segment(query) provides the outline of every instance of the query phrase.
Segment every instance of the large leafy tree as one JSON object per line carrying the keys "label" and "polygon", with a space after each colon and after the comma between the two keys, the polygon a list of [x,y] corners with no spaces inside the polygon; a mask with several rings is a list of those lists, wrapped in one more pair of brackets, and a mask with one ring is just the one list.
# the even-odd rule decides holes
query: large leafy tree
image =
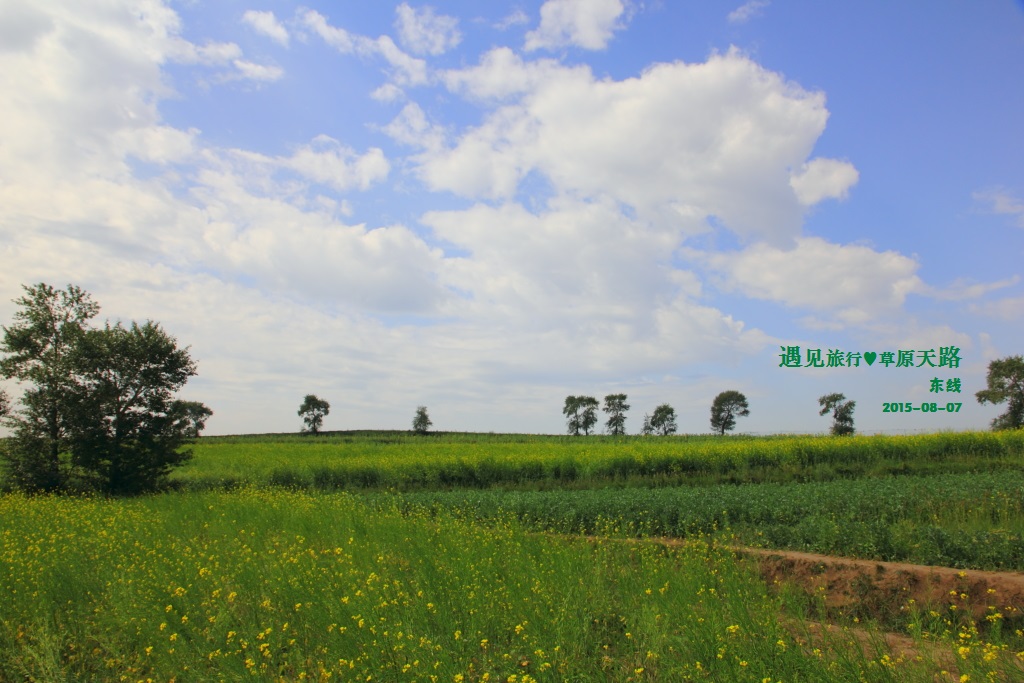
{"label": "large leafy tree", "polygon": [[1001,359],[991,361],[988,367],[987,388],[976,393],[976,398],[980,404],[991,403],[995,404],[1008,403],[1008,410],[991,421],[991,425],[994,430],[1017,429],[1024,427],[1024,357],[1017,355]]}
{"label": "large leafy tree", "polygon": [[9,479],[17,487],[29,490],[56,490],[66,485],[70,472],[69,462],[61,456],[69,451],[69,425],[76,420],[77,373],[75,367],[77,346],[87,330],[89,321],[99,313],[99,307],[85,291],[71,284],[62,291],[44,283],[23,287],[25,295],[13,301],[21,308],[14,313],[14,324],[5,328],[0,350],[7,354],[0,362],[0,375],[29,385],[21,399],[21,411],[6,420],[13,433],[13,438],[3,454]]}
{"label": "large leafy tree", "polygon": [[677,432],[676,414],[674,409],[668,404],[662,404],[656,407],[646,426],[655,434],[666,436]]}
{"label": "large leafy tree", "polygon": [[729,390],[720,393],[715,398],[711,407],[711,416],[710,421],[712,430],[724,435],[726,431],[730,431],[735,428],[737,416],[749,416],[749,408],[746,397],[740,392],[733,390]]}
{"label": "large leafy tree", "polygon": [[313,394],[307,394],[304,399],[298,410],[298,415],[302,417],[305,425],[303,431],[315,435],[320,432],[323,422],[325,416],[329,414],[330,407],[329,403]]}
{"label": "large leafy tree", "polygon": [[833,393],[820,397],[818,401],[821,408],[819,415],[823,416],[832,411],[833,421],[830,434],[837,436],[853,435],[855,433],[853,415],[856,401],[847,400],[843,393]]}
{"label": "large leafy tree", "polygon": [[130,326],[107,324],[104,328],[86,331],[76,353],[80,379],[76,388],[76,419],[72,428],[71,451],[73,463],[84,471],[97,489],[114,494],[132,494],[156,489],[173,467],[180,465],[191,457],[191,452],[182,448],[197,434],[205,417],[213,413],[203,405],[175,400],[173,394],[197,373],[187,348],[179,348],[176,341],[157,324],[149,321],[141,325],[133,322]]}
{"label": "large leafy tree", "polygon": [[598,419],[596,413],[599,403],[595,398],[587,396],[567,396],[563,409],[563,413],[567,418],[567,426],[569,434],[577,436],[582,432],[588,436]]}
{"label": "large leafy tree", "polygon": [[627,394],[613,394],[605,396],[603,411],[609,416],[605,426],[610,435],[625,435],[625,413],[631,408],[626,402],[627,398]]}
{"label": "large leafy tree", "polygon": [[98,330],[88,324],[100,309],[87,292],[70,284],[64,291],[42,283],[25,288],[11,327],[4,327],[0,373],[29,385],[20,399],[20,409],[4,421],[15,433],[3,454],[10,483],[25,490],[52,490],[83,485],[117,495],[157,489],[171,468],[187,460],[191,454],[181,447],[198,434],[211,411],[200,403],[175,401],[173,395],[196,371],[187,351],[155,323],[106,326]]}

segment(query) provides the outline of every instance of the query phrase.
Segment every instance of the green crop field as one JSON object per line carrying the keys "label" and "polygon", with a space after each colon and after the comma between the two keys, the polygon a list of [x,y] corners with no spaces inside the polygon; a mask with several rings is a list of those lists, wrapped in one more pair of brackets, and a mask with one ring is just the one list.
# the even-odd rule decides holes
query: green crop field
{"label": "green crop field", "polygon": [[436,435],[420,438],[403,433],[370,433],[312,438],[289,436],[204,438],[194,447],[196,458],[173,475],[177,487],[188,489],[224,488],[244,484],[266,484],[323,489],[394,488],[400,490],[451,488],[587,488],[621,481],[643,487],[771,481],[800,481],[895,474],[1023,470],[1024,466],[1024,432],[944,433],[916,436],[860,436],[839,440],[827,437],[592,437],[582,438],[520,435]]}
{"label": "green crop field", "polygon": [[[912,651],[892,649],[879,623],[841,623],[833,631],[821,627],[822,612],[762,579],[755,562],[732,551],[737,543],[973,568],[1024,570],[1024,433],[980,433],[838,439],[807,437],[572,438],[513,435],[410,435],[402,433],[357,433],[304,438],[283,436],[203,438],[167,493],[127,499],[0,495],[0,681],[399,681],[532,683],[546,681],[1016,681],[1024,678],[1024,625],[1009,609],[983,619],[906,603]],[[675,547],[616,538],[669,535],[685,540]]]}

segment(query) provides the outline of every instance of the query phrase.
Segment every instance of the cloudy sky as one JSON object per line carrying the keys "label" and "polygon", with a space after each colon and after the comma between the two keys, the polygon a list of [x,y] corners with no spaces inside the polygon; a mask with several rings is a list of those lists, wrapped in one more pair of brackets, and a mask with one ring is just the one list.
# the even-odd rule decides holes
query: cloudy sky
{"label": "cloudy sky", "polygon": [[[438,430],[564,432],[562,405],[567,394],[629,394],[631,433],[660,402],[675,406],[682,432],[707,432],[710,403],[724,389],[742,390],[751,405],[738,430],[759,433],[824,431],[830,422],[817,414],[817,397],[835,391],[857,401],[856,426],[866,432],[983,428],[1001,409],[975,402],[990,360],[1024,352],[1024,134],[1024,5],[1018,2],[907,2],[546,0],[400,2],[81,0],[0,0],[0,322],[10,324],[22,283],[76,284],[91,292],[109,320],[157,320],[193,353],[200,371],[182,393],[214,408],[208,434],[299,430],[298,405],[308,392],[332,403],[325,429],[408,428],[417,406],[426,404]],[[962,401],[958,414],[885,414],[882,402]],[[783,347],[797,347],[802,366],[813,349],[858,367],[780,367]],[[913,367],[884,366],[883,352],[912,351]],[[930,392],[932,380],[961,380],[961,394]],[[958,347],[959,367],[939,366],[939,350]]]}

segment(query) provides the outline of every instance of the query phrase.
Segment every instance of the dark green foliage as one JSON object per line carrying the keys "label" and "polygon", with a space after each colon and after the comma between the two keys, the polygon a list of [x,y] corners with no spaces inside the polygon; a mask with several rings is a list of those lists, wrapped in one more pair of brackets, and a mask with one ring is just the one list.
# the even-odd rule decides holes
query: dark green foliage
{"label": "dark green foliage", "polygon": [[298,415],[302,417],[305,425],[302,432],[307,432],[315,435],[319,433],[321,429],[324,417],[329,414],[330,406],[328,402],[312,394],[305,395],[305,397],[298,411]]}
{"label": "dark green foliage", "polygon": [[855,401],[848,401],[842,393],[832,393],[819,398],[818,402],[821,407],[820,415],[823,416],[832,411],[833,416],[833,422],[830,433],[835,436],[851,436],[855,433],[853,416]]}
{"label": "dark green foliage", "polygon": [[1017,429],[1024,427],[1024,357],[1018,355],[991,361],[988,367],[987,388],[976,393],[976,398],[980,404],[991,403],[996,404],[1008,402],[1008,410],[994,419],[991,424],[994,430]]}
{"label": "dark green foliage", "polygon": [[182,430],[191,438],[198,438],[200,433],[204,429],[206,420],[213,415],[213,411],[201,402],[177,400],[173,402],[171,407],[175,420],[181,423]]}
{"label": "dark green foliage", "polygon": [[712,430],[724,435],[726,431],[730,431],[735,428],[737,416],[745,416],[749,415],[747,399],[742,393],[734,390],[727,390],[716,396],[711,407],[711,416],[710,420]]}
{"label": "dark green foliage", "polygon": [[197,371],[187,349],[183,349],[157,324],[148,321],[141,326],[133,322],[129,328],[119,324],[85,332],[77,348],[78,381],[75,390],[76,409],[71,441],[72,463],[86,472],[96,489],[113,494],[132,494],[156,489],[173,467],[180,465],[191,457],[191,452],[181,448],[191,440],[199,425],[187,413],[213,414],[201,404],[192,408],[173,399],[173,393],[182,387]]}
{"label": "dark green foliage", "polygon": [[155,490],[163,483],[171,468],[184,462],[191,455],[181,447],[198,433],[210,411],[200,403],[175,401],[172,396],[196,371],[187,349],[178,349],[176,341],[153,322],[91,329],[87,322],[100,311],[88,293],[70,284],[63,292],[43,283],[25,289],[26,295],[14,302],[21,306],[10,329],[5,327],[1,350],[8,355],[0,362],[0,374],[29,384],[20,401],[20,410],[5,421],[15,434],[2,453],[9,485],[31,492],[86,488],[119,495]]}
{"label": "dark green foliage", "polygon": [[[901,561],[965,568],[1021,571],[1024,567],[1024,536],[1020,524],[1024,516],[1024,501],[1019,494],[1024,484],[1023,472],[988,473],[778,484],[769,483],[738,486],[656,488],[641,487],[538,491],[456,491],[405,493],[400,503],[408,509],[450,510],[482,522],[511,514],[531,528],[564,533],[601,534],[610,532],[635,536],[688,537],[727,531],[737,543],[892,561]],[[608,528],[608,520],[622,520],[614,530]]]}
{"label": "dark green foliage", "polygon": [[597,422],[596,411],[600,403],[594,398],[589,396],[566,396],[563,413],[567,418],[568,433],[575,436],[579,436],[581,431],[588,436],[591,430]]}
{"label": "dark green foliage", "polygon": [[608,434],[617,436],[625,434],[625,413],[631,408],[626,402],[627,398],[627,394],[612,394],[605,396],[603,411],[609,415],[606,425]]}
{"label": "dark green foliage", "polygon": [[53,491],[62,488],[68,481],[70,470],[67,459],[62,457],[69,449],[68,431],[70,423],[76,419],[74,398],[76,394],[75,350],[91,319],[98,313],[99,307],[84,290],[70,284],[63,292],[43,283],[24,287],[25,295],[13,301],[21,307],[14,315],[14,324],[5,328],[0,350],[8,355],[0,361],[0,375],[7,379],[13,378],[30,385],[21,399],[21,411],[5,420],[13,432],[13,439],[3,454],[9,481],[19,488],[32,491]]}
{"label": "dark green foliage", "polygon": [[412,424],[414,432],[421,435],[425,435],[428,431],[430,426],[433,424],[428,415],[427,408],[424,406],[419,406],[416,411],[416,413]]}
{"label": "dark green foliage", "polygon": [[649,427],[651,432],[658,435],[665,436],[673,434],[677,431],[676,414],[673,408],[668,404],[660,404],[654,411],[653,415],[650,416],[649,423],[645,421],[645,427]]}

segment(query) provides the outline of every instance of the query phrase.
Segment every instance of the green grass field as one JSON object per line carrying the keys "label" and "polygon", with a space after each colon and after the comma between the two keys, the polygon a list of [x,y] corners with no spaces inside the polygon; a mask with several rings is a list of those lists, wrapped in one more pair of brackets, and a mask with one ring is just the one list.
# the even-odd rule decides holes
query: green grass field
{"label": "green grass field", "polygon": [[[1013,619],[974,623],[968,615],[950,615],[917,632],[914,657],[891,651],[878,627],[865,622],[827,631],[814,622],[822,613],[765,583],[752,563],[728,549],[739,543],[972,567],[1024,569],[1024,434],[943,434],[911,437],[601,438],[364,433],[311,438],[273,436],[202,439],[189,466],[175,473],[175,491],[136,499],[0,496],[0,681],[402,681],[530,683],[544,681],[1018,681],[1024,677],[1024,633]],[[685,537],[679,547],[615,541],[615,537],[651,535]],[[908,615],[921,625],[924,606],[908,605]],[[596,541],[562,534],[602,536]]]}
{"label": "green grass field", "polygon": [[405,433],[365,433],[312,438],[295,436],[233,437],[203,438],[194,448],[196,457],[172,476],[179,488],[199,490],[255,483],[331,490],[381,488],[412,490],[447,488],[589,488],[618,482],[641,487],[730,483],[800,481],[902,474],[1024,470],[1024,432],[944,433],[916,436],[860,436],[842,439],[810,436],[748,437],[571,437],[514,435],[433,435],[419,438]]}

